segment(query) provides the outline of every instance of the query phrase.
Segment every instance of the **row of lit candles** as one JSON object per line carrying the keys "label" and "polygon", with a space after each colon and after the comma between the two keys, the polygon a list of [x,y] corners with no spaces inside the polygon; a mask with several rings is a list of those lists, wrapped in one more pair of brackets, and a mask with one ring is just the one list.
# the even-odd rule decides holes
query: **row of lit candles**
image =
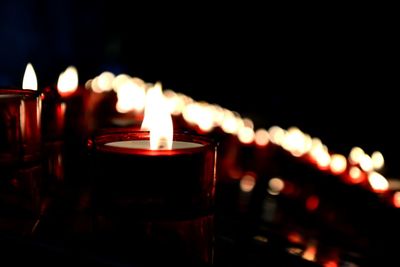
{"label": "row of lit candles", "polygon": [[[268,129],[262,128],[256,129],[252,120],[248,118],[243,118],[239,113],[229,110],[218,105],[195,101],[189,96],[169,90],[164,90],[163,95],[170,113],[174,116],[181,116],[187,124],[195,129],[201,134],[208,134],[217,129],[222,130],[225,134],[237,137],[238,141],[245,146],[254,146],[261,148],[272,146],[279,147],[295,158],[312,165],[322,172],[330,173],[347,182],[364,186],[372,191],[383,195],[391,191],[391,203],[396,207],[400,207],[400,192],[396,192],[399,183],[394,180],[389,180],[380,173],[383,169],[385,162],[383,155],[378,150],[370,155],[359,147],[352,148],[348,156],[331,152],[325,144],[318,138],[312,137],[296,127],[292,127],[286,130],[274,125]],[[155,87],[158,92],[162,90],[161,83],[147,83],[138,78],[123,74],[116,76],[109,72],[105,72],[86,82],[85,87],[92,94],[116,94],[117,100],[115,110],[123,114],[132,112],[137,113],[144,113],[149,98],[149,94]],[[58,93],[63,97],[73,96],[78,87],[78,73],[74,67],[69,67],[60,75],[57,85]],[[269,179],[268,186],[268,193],[275,196],[284,190],[286,181],[279,177]],[[257,179],[250,173],[245,172],[240,179],[240,189],[244,192],[252,192]],[[37,83],[32,65],[28,65],[24,77],[23,88],[37,90],[37,85],[25,82],[30,79]],[[316,249],[316,245],[310,245],[304,253],[303,258],[309,260],[314,260],[316,252],[310,252],[311,249]],[[307,198],[306,207],[311,210],[318,206],[318,198],[312,196]],[[337,266],[335,261],[329,261],[325,266]]]}
{"label": "row of lit candles", "polygon": [[[259,146],[265,146],[270,142],[281,147],[296,157],[305,157],[320,169],[338,175],[347,175],[354,184],[362,181],[361,176],[366,172],[371,188],[378,192],[383,192],[389,189],[389,181],[379,172],[384,166],[384,158],[381,152],[376,151],[369,155],[360,147],[353,147],[347,157],[336,153],[332,154],[326,145],[318,138],[312,137],[294,126],[286,130],[274,125],[269,130],[262,128],[255,130],[253,121],[248,118],[243,118],[237,113],[215,104],[210,104],[204,101],[198,102],[186,95],[165,89],[164,93],[171,115],[182,115],[186,122],[195,126],[203,133],[208,133],[218,127],[228,134],[236,135],[239,141],[244,144],[250,144],[254,143]],[[116,108],[121,113],[132,111],[142,112],[145,106],[146,91],[152,84],[146,83],[141,79],[124,74],[116,76],[109,72],[104,72],[86,83],[86,87],[98,93],[113,91],[117,94],[118,100]]]}
{"label": "row of lit candles", "polygon": [[[253,121],[248,118],[242,118],[240,114],[217,105],[208,103],[204,101],[199,102],[184,94],[168,90],[162,91],[161,83],[146,83],[142,79],[125,74],[115,75],[110,72],[103,72],[98,76],[86,82],[85,87],[94,94],[115,93],[117,97],[117,102],[115,108],[119,113],[126,113],[130,112],[143,113],[149,97],[150,88],[156,88],[163,93],[169,112],[175,116],[182,116],[186,123],[197,129],[200,134],[207,134],[218,128],[227,134],[236,136],[241,143],[245,145],[267,146],[270,142],[289,152],[294,157],[299,158],[315,166],[322,171],[326,171],[343,178],[347,181],[354,184],[363,184],[366,180],[373,192],[382,193],[397,189],[395,180],[390,181],[380,173],[384,166],[384,158],[381,152],[376,151],[369,155],[360,147],[353,147],[347,157],[341,154],[333,153],[322,142],[319,138],[312,137],[294,126],[286,130],[274,125],[268,129],[262,128],[255,130]],[[66,97],[74,94],[78,87],[78,74],[76,68],[71,66],[61,73],[57,85],[57,90],[61,96]],[[35,73],[32,65],[28,64],[24,75],[23,88],[37,90],[37,82]],[[393,203],[395,207],[400,207],[400,193],[393,192]]]}

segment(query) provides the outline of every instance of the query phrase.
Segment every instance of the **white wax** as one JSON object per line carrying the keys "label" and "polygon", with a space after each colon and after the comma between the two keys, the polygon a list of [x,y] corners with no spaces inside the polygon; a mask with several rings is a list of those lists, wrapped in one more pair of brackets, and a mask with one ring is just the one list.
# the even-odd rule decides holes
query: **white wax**
{"label": "white wax", "polygon": [[[111,142],[104,144],[107,146],[122,148],[133,149],[146,149],[150,150],[150,141],[148,140],[130,140],[128,141],[121,141]],[[193,148],[202,147],[203,145],[199,143],[190,142],[182,141],[173,141],[172,150],[177,149],[186,149]]]}
{"label": "white wax", "polygon": [[0,98],[14,98],[21,97],[20,93],[19,95],[5,94],[0,94]]}

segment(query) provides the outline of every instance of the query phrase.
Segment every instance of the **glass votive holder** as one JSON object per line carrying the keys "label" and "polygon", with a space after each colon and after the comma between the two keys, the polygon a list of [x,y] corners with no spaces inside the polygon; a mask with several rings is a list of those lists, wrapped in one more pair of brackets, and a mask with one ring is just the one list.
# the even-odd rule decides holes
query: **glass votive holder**
{"label": "glass votive holder", "polygon": [[149,264],[172,264],[176,266],[210,266],[213,260],[214,244],[214,216],[216,145],[205,137],[182,134],[174,134],[174,144],[172,150],[149,150],[149,132],[104,132],[93,139],[91,154],[95,217],[95,234],[98,239],[97,244],[102,252],[111,253],[123,260]]}
{"label": "glass votive holder", "polygon": [[40,215],[42,173],[41,136],[41,97],[39,93],[33,90],[11,89],[4,89],[0,88],[0,231],[9,234],[27,235],[33,231]]}

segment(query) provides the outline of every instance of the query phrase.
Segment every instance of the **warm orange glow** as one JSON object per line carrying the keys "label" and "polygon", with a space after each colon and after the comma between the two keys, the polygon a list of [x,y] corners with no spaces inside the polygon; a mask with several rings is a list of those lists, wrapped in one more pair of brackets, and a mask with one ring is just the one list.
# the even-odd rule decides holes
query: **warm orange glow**
{"label": "warm orange glow", "polygon": [[198,107],[196,103],[191,103],[186,106],[185,107],[182,113],[183,117],[184,118],[186,122],[191,123],[195,123],[196,119],[196,117],[198,114]]}
{"label": "warm orange glow", "polygon": [[98,84],[98,77],[95,77],[95,78],[91,80],[90,86],[93,92],[100,93],[102,93],[102,91]]}
{"label": "warm orange glow", "polygon": [[37,90],[38,85],[37,82],[37,78],[33,67],[31,63],[28,63],[26,67],[25,72],[23,78],[22,89],[26,89]]}
{"label": "warm orange glow", "polygon": [[366,154],[365,154],[363,155],[362,155],[359,162],[361,169],[367,172],[369,172],[373,170],[373,164],[372,160],[370,156]]}
{"label": "warm orange glow", "polygon": [[260,129],[258,129],[255,133],[255,143],[259,146],[266,146],[269,142],[269,133],[266,129],[262,128]]}
{"label": "warm orange glow", "polygon": [[326,261],[323,265],[323,267],[339,267],[338,263],[337,262],[333,260],[328,260],[330,261]]}
{"label": "warm orange glow", "polygon": [[344,172],[346,170],[347,166],[347,161],[346,157],[340,154],[333,154],[331,157],[330,168],[331,172],[336,174],[340,174]]}
{"label": "warm orange glow", "polygon": [[288,236],[287,237],[288,241],[294,244],[299,244],[303,242],[303,239],[301,235],[297,232],[289,232]]}
{"label": "warm orange glow", "polygon": [[91,87],[94,92],[98,93],[107,92],[113,90],[113,85],[114,77],[115,77],[113,73],[109,72],[103,72],[98,76],[93,79],[91,83]]}
{"label": "warm orange glow", "polygon": [[400,192],[398,191],[393,194],[393,199],[392,197],[393,204],[396,208],[400,208]]}
{"label": "warm orange glow", "polygon": [[296,127],[293,127],[289,128],[284,139],[281,145],[293,155],[297,157],[301,156],[307,152],[307,146],[308,146],[305,135],[304,134],[301,130]]}
{"label": "warm orange glow", "polygon": [[319,204],[319,197],[315,195],[312,195],[308,197],[306,201],[306,209],[311,212],[316,210],[318,208]]}
{"label": "warm orange glow", "polygon": [[26,116],[25,114],[26,110],[25,105],[25,101],[21,101],[21,104],[19,108],[20,108],[20,114],[24,114],[21,116],[20,117],[20,125],[22,136],[25,137],[26,131],[27,130],[26,127]]}
{"label": "warm orange glow", "polygon": [[190,103],[184,108],[183,112],[183,116],[186,121],[190,123],[195,124],[204,132],[208,132],[212,130],[214,126],[214,111],[211,105],[205,102],[192,102],[194,103]]}
{"label": "warm orange glow", "polygon": [[368,180],[373,190],[377,192],[384,192],[388,190],[389,188],[389,183],[387,179],[382,175],[378,173],[373,171],[374,172],[369,173],[368,178]]}
{"label": "warm orange glow", "polygon": [[379,170],[383,168],[384,166],[384,158],[381,152],[377,151],[374,151],[371,156],[373,168],[376,170]]}
{"label": "warm orange glow", "polygon": [[322,141],[318,138],[313,137],[311,141],[311,147],[308,152],[313,161],[316,162],[321,150],[323,150],[323,145]]}
{"label": "warm orange glow", "polygon": [[116,107],[117,111],[121,113],[125,113],[133,110],[139,112],[143,111],[145,105],[146,99],[146,92],[144,87],[144,83],[140,83],[139,79],[135,80],[134,78],[132,79],[126,80],[122,83],[118,85],[117,96],[117,102]]}
{"label": "warm orange glow", "polygon": [[315,261],[317,252],[317,248],[316,245],[312,244],[308,245],[303,254],[302,257],[303,258],[306,260],[311,261]]}
{"label": "warm orange glow", "polygon": [[66,70],[59,75],[57,86],[58,91],[61,96],[67,96],[71,94],[77,90],[79,82],[78,79],[78,74],[77,69],[73,66],[69,66]]}
{"label": "warm orange glow", "polygon": [[228,134],[236,134],[242,124],[242,122],[236,114],[231,111],[226,110],[224,113],[224,116],[221,127],[224,132]]}
{"label": "warm orange glow", "polygon": [[209,132],[213,129],[214,125],[214,120],[213,116],[214,114],[210,104],[209,104],[205,102],[200,102],[198,103],[200,111],[197,118],[195,122],[203,132]]}
{"label": "warm orange glow", "polygon": [[350,163],[355,165],[360,163],[361,160],[365,153],[360,147],[353,147],[351,151],[350,150],[349,159]]}
{"label": "warm orange glow", "polygon": [[113,84],[114,74],[110,72],[107,71],[102,73],[98,76],[97,84],[98,82],[98,86],[102,92],[105,92],[110,91],[114,88],[112,86]]}
{"label": "warm orange glow", "polygon": [[183,98],[172,90],[165,90],[164,92],[164,96],[167,102],[168,108],[171,114],[174,115],[178,115],[182,113],[185,107],[185,103]]}
{"label": "warm orange glow", "polygon": [[285,134],[286,134],[285,130],[284,130],[278,126],[272,126],[269,130],[269,134],[271,142],[278,145],[281,145],[285,139]]}
{"label": "warm orange glow", "polygon": [[312,139],[310,135],[308,134],[304,134],[304,153],[309,153],[311,151],[312,147]]}
{"label": "warm orange glow", "polygon": [[162,92],[162,87],[160,82],[157,82],[153,87],[149,88],[146,97],[146,103],[144,115],[144,119],[142,125],[142,130],[150,130],[150,149],[154,150],[163,149],[171,149],[173,141],[173,126],[171,114],[169,113],[167,105]]}
{"label": "warm orange glow", "polygon": [[253,129],[245,126],[246,127],[241,127],[238,132],[238,138],[241,143],[245,144],[249,144],[253,142],[255,138],[255,134]]}
{"label": "warm orange glow", "polygon": [[243,124],[244,126],[249,128],[254,129],[254,125],[253,121],[249,118],[243,118]]}
{"label": "warm orange glow", "polygon": [[360,168],[354,166],[350,168],[349,172],[349,176],[352,183],[359,183],[363,181],[364,179],[362,171],[361,172]]}
{"label": "warm orange glow", "polygon": [[254,188],[256,183],[256,179],[254,174],[252,174],[246,173],[242,178],[240,182],[240,189],[244,192],[251,192]]}
{"label": "warm orange glow", "polygon": [[272,178],[268,183],[268,187],[267,191],[272,195],[277,195],[283,190],[285,185],[283,180],[280,178],[274,177],[276,178]]}
{"label": "warm orange glow", "polygon": [[[118,74],[112,81],[112,86],[113,90],[117,93],[119,89],[124,83],[129,81],[132,78],[129,75],[125,74]],[[144,84],[143,80],[142,83]]]}
{"label": "warm orange glow", "polygon": [[326,146],[324,146],[319,149],[321,150],[316,151],[315,157],[316,157],[315,159],[319,168],[323,170],[328,169],[330,165],[331,159],[331,157],[327,150]]}
{"label": "warm orange glow", "polygon": [[214,104],[212,105],[213,119],[215,127],[221,127],[222,123],[223,123],[225,111],[221,106]]}

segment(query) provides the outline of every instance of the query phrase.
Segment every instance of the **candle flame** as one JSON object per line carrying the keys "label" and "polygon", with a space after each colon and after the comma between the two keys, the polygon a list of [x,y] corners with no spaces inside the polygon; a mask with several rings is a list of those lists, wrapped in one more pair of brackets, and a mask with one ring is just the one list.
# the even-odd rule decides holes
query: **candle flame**
{"label": "candle flame", "polygon": [[368,176],[368,180],[372,188],[375,192],[381,193],[387,191],[389,188],[389,184],[387,179],[382,175],[381,174],[374,171],[371,171]]}
{"label": "candle flame", "polygon": [[77,69],[73,66],[69,66],[66,70],[59,75],[57,86],[58,91],[62,96],[66,96],[71,94],[77,90],[78,86],[78,76]]}
{"label": "candle flame", "polygon": [[330,166],[331,172],[335,174],[340,174],[344,172],[346,170],[347,166],[347,162],[346,157],[340,154],[333,154],[331,157]]}
{"label": "candle flame", "polygon": [[146,102],[144,114],[144,118],[142,123],[141,130],[150,130],[150,150],[168,149],[172,149],[173,137],[173,127],[172,118],[167,105],[166,101],[162,92],[162,87],[160,82],[157,82],[154,86],[149,88],[146,95]]}
{"label": "candle flame", "polygon": [[349,173],[350,181],[353,183],[359,183],[363,181],[364,179],[364,177],[362,172],[359,167],[354,166],[349,169]]}
{"label": "candle flame", "polygon": [[26,89],[37,90],[38,85],[37,84],[37,78],[33,67],[31,63],[28,63],[26,67],[23,79],[22,89]]}
{"label": "candle flame", "polygon": [[317,252],[317,248],[316,245],[311,243],[312,244],[309,244],[302,255],[303,259],[310,261],[315,261]]}
{"label": "candle flame", "polygon": [[249,173],[248,173],[244,175],[240,181],[240,187],[241,191],[248,193],[252,191],[254,188],[256,183],[256,179],[255,174]]}
{"label": "candle flame", "polygon": [[266,146],[269,142],[269,133],[266,129],[262,128],[260,129],[258,129],[255,133],[255,143],[259,146]]}
{"label": "candle flame", "polygon": [[393,204],[396,208],[400,208],[400,192],[398,191],[396,192],[395,192],[392,199],[393,203]]}
{"label": "candle flame", "polygon": [[268,187],[267,191],[272,195],[276,195],[280,194],[280,192],[284,189],[285,185],[284,181],[281,178],[275,177],[268,181]]}
{"label": "candle flame", "polygon": [[126,78],[128,79],[122,78],[126,80],[121,80],[119,84],[118,83],[116,88],[117,94],[117,101],[116,108],[118,112],[122,113],[126,113],[133,110],[139,112],[143,111],[145,106],[146,92],[145,83],[138,78]]}

